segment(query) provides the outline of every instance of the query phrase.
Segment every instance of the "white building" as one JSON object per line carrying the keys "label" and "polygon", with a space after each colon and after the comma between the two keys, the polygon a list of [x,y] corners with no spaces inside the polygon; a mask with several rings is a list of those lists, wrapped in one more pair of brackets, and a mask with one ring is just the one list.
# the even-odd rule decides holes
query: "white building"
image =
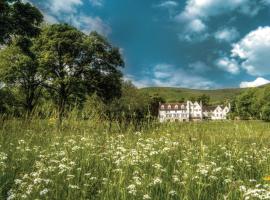
{"label": "white building", "polygon": [[212,112],[212,113],[211,119],[214,120],[223,120],[227,119],[227,114],[229,113],[230,109],[229,107],[231,106],[222,106],[218,105]]}
{"label": "white building", "polygon": [[227,114],[228,114],[230,110],[230,106],[206,106],[204,107],[201,103],[188,101],[185,103],[168,103],[160,104],[159,109],[159,121],[162,122],[171,121],[169,122],[186,121],[197,121],[205,119],[216,120],[223,120],[227,119]]}

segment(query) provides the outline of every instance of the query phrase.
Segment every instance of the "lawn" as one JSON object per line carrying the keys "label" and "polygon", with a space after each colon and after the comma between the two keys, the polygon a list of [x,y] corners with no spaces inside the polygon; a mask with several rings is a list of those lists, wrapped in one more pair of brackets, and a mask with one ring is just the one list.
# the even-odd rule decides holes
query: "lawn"
{"label": "lawn", "polygon": [[122,131],[115,123],[110,129],[109,123],[96,121],[79,121],[73,120],[65,121],[61,129],[57,128],[54,120],[34,120],[30,122],[11,120],[0,125],[0,199],[68,199],[72,200],[85,199],[181,199],[191,200],[202,199],[208,200],[215,199],[270,199],[270,183],[266,178],[270,173],[270,124],[256,121],[242,122],[211,122],[172,124],[150,124],[140,131],[135,131],[131,126]]}

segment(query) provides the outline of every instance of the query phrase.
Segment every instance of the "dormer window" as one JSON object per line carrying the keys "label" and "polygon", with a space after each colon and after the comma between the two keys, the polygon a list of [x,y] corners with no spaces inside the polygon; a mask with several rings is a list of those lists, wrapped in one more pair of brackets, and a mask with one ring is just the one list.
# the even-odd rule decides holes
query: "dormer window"
{"label": "dormer window", "polygon": [[178,105],[175,105],[175,109],[178,109]]}
{"label": "dormer window", "polygon": [[161,109],[164,109],[165,108],[163,104],[161,107]]}
{"label": "dormer window", "polygon": [[171,109],[171,105],[168,105],[168,109]]}
{"label": "dormer window", "polygon": [[185,109],[185,106],[183,105],[181,105],[181,109]]}

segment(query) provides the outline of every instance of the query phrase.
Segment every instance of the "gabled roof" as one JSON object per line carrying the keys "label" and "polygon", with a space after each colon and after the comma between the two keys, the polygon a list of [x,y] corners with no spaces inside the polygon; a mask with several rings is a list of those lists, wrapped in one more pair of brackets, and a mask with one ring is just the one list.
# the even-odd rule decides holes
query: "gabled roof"
{"label": "gabled roof", "polygon": [[[161,105],[160,103],[159,109],[162,110],[186,110],[186,108],[187,104],[185,103],[162,103]],[[184,107],[184,108],[181,107],[185,106]]]}
{"label": "gabled roof", "polygon": [[213,111],[218,107],[216,106],[203,106],[203,110],[205,113],[205,111],[209,112]]}

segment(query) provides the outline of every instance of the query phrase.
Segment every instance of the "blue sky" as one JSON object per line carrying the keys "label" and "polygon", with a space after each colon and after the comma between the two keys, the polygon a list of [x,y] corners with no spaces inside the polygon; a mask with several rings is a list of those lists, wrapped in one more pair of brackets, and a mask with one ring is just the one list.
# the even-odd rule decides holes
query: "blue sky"
{"label": "blue sky", "polygon": [[252,87],[270,82],[270,0],[168,0],[46,0],[31,0],[31,2],[42,10],[47,21],[51,23],[64,22],[71,24],[86,33],[94,30],[108,37],[112,43],[120,48],[126,63],[126,67],[123,71],[125,79],[132,80],[137,87],[156,86],[166,86],[209,89],[235,87]]}

